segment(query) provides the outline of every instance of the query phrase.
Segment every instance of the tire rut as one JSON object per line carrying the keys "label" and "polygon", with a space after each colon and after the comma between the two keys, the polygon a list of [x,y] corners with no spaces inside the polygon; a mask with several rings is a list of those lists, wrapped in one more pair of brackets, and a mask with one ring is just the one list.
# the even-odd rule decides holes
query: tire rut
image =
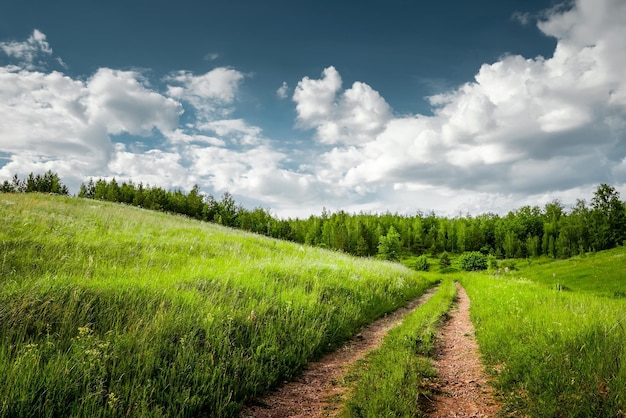
{"label": "tire rut", "polygon": [[348,342],[341,348],[325,356],[318,361],[310,363],[305,371],[296,380],[287,383],[265,398],[257,401],[258,405],[246,406],[240,417],[251,418],[315,417],[332,416],[338,413],[344,396],[348,388],[337,384],[345,375],[351,365],[365,357],[368,352],[380,346],[384,337],[388,331],[400,323],[406,315],[427,301],[436,291],[436,287],[430,289],[421,296],[413,300],[407,305],[373,322],[367,326],[354,338]]}
{"label": "tire rut", "polygon": [[463,287],[457,283],[457,306],[449,310],[450,318],[440,330],[437,340],[436,357],[434,365],[438,373],[436,382],[431,388],[435,393],[431,401],[425,405],[427,409],[427,416],[433,418],[464,417],[495,417],[502,408],[495,398],[492,387],[488,384],[486,375],[480,360],[479,348],[474,336],[476,332],[470,319],[470,301]]}

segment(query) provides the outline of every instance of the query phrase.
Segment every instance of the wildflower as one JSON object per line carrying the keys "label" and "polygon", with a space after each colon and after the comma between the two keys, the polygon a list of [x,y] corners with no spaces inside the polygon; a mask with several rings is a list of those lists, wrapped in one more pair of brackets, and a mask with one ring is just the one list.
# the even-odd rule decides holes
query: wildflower
{"label": "wildflower", "polygon": [[255,321],[257,317],[255,312],[253,309],[248,316],[248,320],[252,322],[254,322]]}

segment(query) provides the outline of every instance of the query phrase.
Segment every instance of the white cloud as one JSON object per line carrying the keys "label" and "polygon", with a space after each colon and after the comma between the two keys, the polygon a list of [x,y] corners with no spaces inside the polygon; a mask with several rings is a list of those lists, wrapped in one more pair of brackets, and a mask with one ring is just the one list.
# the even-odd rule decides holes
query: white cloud
{"label": "white cloud", "polygon": [[278,98],[283,99],[287,98],[289,89],[288,84],[285,82],[283,82],[281,86],[277,89],[276,94]]}
{"label": "white cloud", "polygon": [[[69,185],[77,185],[80,179],[88,175],[106,175],[111,169],[108,164],[117,158],[118,151],[111,141],[110,136],[119,134],[152,135],[155,130],[167,135],[174,135],[182,109],[179,103],[150,89],[139,73],[102,68],[86,80],[76,79],[56,71],[46,73],[32,69],[6,66],[0,68],[0,151],[9,155],[9,162],[2,167],[0,175],[7,178],[14,174],[24,175],[31,171],[37,172],[50,169],[59,173]],[[51,52],[42,33],[35,31],[25,45],[38,45],[41,50]]]}
{"label": "white cloud", "polygon": [[27,69],[33,69],[40,65],[40,62],[36,61],[40,56],[49,56],[53,53],[46,39],[46,35],[35,28],[31,35],[26,41],[22,42],[13,41],[9,42],[0,42],[0,50],[10,57],[17,59],[21,66]]}
{"label": "white cloud", "polygon": [[113,70],[106,68],[101,68],[88,81],[86,87],[89,93],[84,102],[86,106],[86,113],[91,124],[104,125],[110,134],[119,134],[125,132],[136,135],[149,135],[155,127],[162,132],[168,132],[174,130],[178,124],[178,118],[182,111],[180,103],[148,89],[139,81],[140,76],[137,72]]}
{"label": "white cloud", "polygon": [[[308,128],[315,127],[319,141],[336,146],[321,157],[315,167],[306,167],[314,172],[323,173],[348,191],[360,186],[374,199],[393,187],[400,191],[404,185],[437,187],[441,190],[456,190],[460,196],[476,192],[518,196],[570,189],[603,181],[626,182],[622,162],[626,156],[626,78],[622,69],[626,67],[626,3],[616,0],[595,1],[579,0],[571,10],[553,9],[539,25],[541,30],[559,40],[553,57],[528,59],[518,56],[505,56],[496,63],[482,65],[474,80],[452,91],[431,97],[430,101],[434,108],[434,116],[392,117],[382,98],[367,85],[358,82],[341,96],[339,90],[341,78],[334,68],[327,69],[320,80],[302,79],[294,95],[300,125]],[[363,117],[346,118],[346,109],[360,109]],[[348,93],[358,99],[346,104]],[[377,108],[365,104],[376,103]]]}
{"label": "white cloud", "polygon": [[221,147],[226,145],[226,143],[223,139],[211,136],[204,135],[196,133],[185,133],[182,129],[177,129],[173,131],[166,134],[166,137],[174,144],[182,144],[199,143],[208,145],[217,146]]}
{"label": "white cloud", "polygon": [[305,128],[313,128],[323,123],[332,118],[336,92],[340,89],[342,82],[340,75],[335,68],[331,66],[324,70],[322,79],[315,80],[305,77],[298,83],[294,91],[293,100],[297,103],[296,108],[300,125]]}
{"label": "white cloud", "polygon": [[116,177],[119,181],[130,180],[136,183],[142,182],[148,184],[165,188],[180,188],[190,189],[193,185],[193,178],[190,178],[187,168],[183,166],[181,155],[177,152],[169,152],[156,149],[152,149],[144,153],[129,152],[123,144],[119,143],[115,145],[115,151],[114,156],[108,165],[109,177]]}
{"label": "white cloud", "polygon": [[[474,79],[457,88],[429,98],[433,115],[395,115],[383,97],[372,86],[357,80],[344,90],[341,76],[333,66],[325,69],[319,79],[302,78],[293,91],[297,128],[313,131],[314,142],[299,150],[275,149],[276,143],[265,137],[262,129],[233,114],[244,74],[231,68],[217,68],[200,76],[183,70],[169,75],[166,95],[150,87],[138,72],[101,69],[85,80],[54,72],[43,73],[21,67],[0,67],[0,151],[9,155],[9,163],[0,169],[0,176],[6,177],[35,168],[49,169],[77,177],[81,173],[126,177],[167,187],[188,187],[198,182],[210,192],[226,191],[270,204],[278,215],[305,216],[325,206],[330,209],[414,212],[433,208],[447,214],[508,210],[524,204],[541,204],[560,197],[565,202],[590,195],[595,184],[608,181],[623,189],[626,180],[626,29],[626,4],[621,0],[578,0],[571,8],[557,7],[543,14],[537,27],[558,42],[552,56],[529,58],[511,54],[478,69]],[[157,130],[167,142],[156,149],[137,151],[111,142],[111,134],[150,135]],[[181,107],[186,105],[185,126],[180,126]],[[287,95],[288,87],[284,82],[276,95]]]}
{"label": "white cloud", "polygon": [[232,142],[242,145],[257,145],[263,143],[264,141],[261,128],[247,124],[246,120],[240,119],[221,119],[203,123],[202,123],[197,126],[198,130],[214,132],[219,136],[228,138]]}
{"label": "white cloud", "polygon": [[515,21],[519,22],[521,25],[525,26],[529,24],[533,18],[531,14],[527,12],[523,12],[518,11],[514,12],[511,18]]}
{"label": "white cloud", "polygon": [[357,144],[366,142],[375,138],[376,134],[380,133],[391,116],[391,109],[382,97],[367,84],[359,82],[355,82],[350,89],[337,96],[342,83],[338,71],[332,66],[323,70],[322,79],[312,80],[306,77],[299,82],[294,92],[293,99],[297,104],[298,122],[302,128],[316,128],[316,137],[321,143],[330,144]]}
{"label": "white cloud", "polygon": [[216,112],[223,115],[231,112],[230,106],[234,101],[241,82],[244,78],[244,74],[236,70],[223,67],[218,67],[202,75],[197,76],[187,71],[180,71],[169,76],[166,80],[170,83],[168,86],[168,94],[172,97],[179,100],[183,100],[191,104],[198,113],[198,118],[210,119]]}

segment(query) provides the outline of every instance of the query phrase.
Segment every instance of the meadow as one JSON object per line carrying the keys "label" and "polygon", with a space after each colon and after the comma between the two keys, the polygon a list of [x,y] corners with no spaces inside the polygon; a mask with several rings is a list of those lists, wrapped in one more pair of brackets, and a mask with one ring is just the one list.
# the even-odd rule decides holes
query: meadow
{"label": "meadow", "polygon": [[500,392],[505,403],[505,413],[516,416],[551,417],[622,417],[626,411],[626,300],[623,296],[626,285],[626,248],[620,248],[565,260],[518,260],[515,267],[506,274],[470,273],[457,275],[472,301],[471,313],[484,362],[492,375],[494,385]]}
{"label": "meadow", "polygon": [[243,403],[263,394],[298,373],[309,361],[336,347],[369,322],[419,296],[435,282],[396,263],[354,258],[343,254],[279,241],[181,217],[106,202],[37,194],[0,194],[0,282],[0,416],[48,417],[57,416],[237,416]]}
{"label": "meadow", "polygon": [[425,303],[406,316],[401,324],[389,331],[381,346],[370,353],[365,360],[356,364],[346,378],[351,389],[340,416],[347,417],[401,417],[424,416],[422,404],[430,392],[426,385],[428,381],[437,375],[431,361],[435,347],[435,332],[442,322],[451,306],[456,293],[455,284],[450,278],[442,281],[436,293]]}
{"label": "meadow", "polygon": [[454,297],[453,280],[462,283],[471,299],[471,313],[483,359],[504,404],[503,415],[542,417],[623,416],[626,409],[626,249],[622,247],[561,260],[538,258],[500,261],[500,274],[493,268],[485,272],[461,272],[454,256],[451,267],[439,272],[436,259],[430,259],[431,271],[418,273],[397,263],[382,262],[272,239],[182,217],[107,202],[38,194],[0,194],[0,366],[0,416],[41,417],[66,416],[112,417],[117,416],[237,416],[244,403],[265,394],[299,373],[308,362],[340,346],[364,325],[420,295],[440,281],[439,291],[387,335],[382,346],[357,365],[348,377],[352,391],[343,411],[344,416],[418,416],[424,381],[436,375],[430,363],[434,332]]}

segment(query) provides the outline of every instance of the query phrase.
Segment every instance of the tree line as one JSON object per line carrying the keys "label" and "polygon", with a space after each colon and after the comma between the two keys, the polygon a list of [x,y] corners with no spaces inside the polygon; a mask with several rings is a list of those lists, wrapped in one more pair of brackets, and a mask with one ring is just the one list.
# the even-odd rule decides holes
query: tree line
{"label": "tree line", "polygon": [[61,181],[57,174],[49,170],[43,175],[31,173],[24,179],[20,179],[17,175],[14,175],[11,182],[5,180],[0,187],[0,192],[9,193],[30,193],[34,192],[47,193],[51,193],[63,195],[69,195],[69,189]]}
{"label": "tree line", "polygon": [[[246,209],[235,201],[230,193],[224,193],[220,199],[201,193],[197,185],[188,192],[128,182],[118,183],[114,178],[110,180],[100,179],[81,184],[78,197],[123,203],[148,209],[181,214],[192,218],[299,243],[336,250],[359,256],[377,256],[387,259],[399,259],[405,256],[426,254],[437,257],[443,253],[458,254],[478,252],[501,259],[546,256],[554,258],[566,258],[591,251],[600,251],[624,244],[626,237],[626,207],[615,187],[605,184],[598,186],[590,203],[581,199],[568,211],[560,201],[555,200],[543,206],[526,206],[510,212],[505,216],[489,213],[476,216],[469,215],[452,218],[437,216],[434,212],[409,215],[394,213],[365,213],[351,214],[341,211],[331,213],[324,209],[320,215],[312,215],[305,219],[279,219],[263,208]],[[15,176],[12,183],[5,181],[1,190],[7,192],[45,192],[67,194],[67,190],[56,174],[49,172],[41,176],[32,174],[25,180],[20,180]]]}

